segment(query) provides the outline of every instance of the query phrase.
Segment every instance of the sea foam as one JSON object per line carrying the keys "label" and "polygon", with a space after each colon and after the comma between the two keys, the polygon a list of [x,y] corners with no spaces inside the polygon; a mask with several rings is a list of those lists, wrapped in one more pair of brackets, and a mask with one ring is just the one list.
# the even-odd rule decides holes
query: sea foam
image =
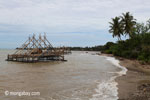
{"label": "sea foam", "polygon": [[110,80],[101,82],[100,81],[97,87],[97,89],[95,89],[96,93],[97,94],[93,94],[92,98],[89,100],[116,100],[120,99],[118,97],[118,90],[117,85],[119,84],[115,81],[115,77],[116,78],[120,76],[125,75],[127,71],[127,69],[119,64],[119,60],[118,60],[113,57],[106,57],[106,60],[110,61],[111,63],[117,67],[121,68],[121,71],[117,72],[116,71],[117,75],[110,78]]}
{"label": "sea foam", "polygon": [[119,64],[120,63],[119,60],[118,60],[113,57],[106,57],[106,59],[116,66],[122,69],[120,72],[118,72],[120,75],[121,76],[126,74],[127,70],[127,69]]}

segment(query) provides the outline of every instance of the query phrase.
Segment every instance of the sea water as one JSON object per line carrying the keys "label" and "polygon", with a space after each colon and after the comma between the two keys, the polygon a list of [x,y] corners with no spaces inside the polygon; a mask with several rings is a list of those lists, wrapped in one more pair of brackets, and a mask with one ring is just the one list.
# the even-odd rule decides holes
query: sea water
{"label": "sea water", "polygon": [[[123,67],[119,65],[119,61],[112,57],[101,56],[96,54],[96,52],[91,52],[77,51],[71,52],[73,53],[69,55],[65,55],[65,60],[66,58],[67,62],[56,61],[44,62],[32,63],[10,62],[5,61],[6,58],[8,53],[12,53],[15,51],[11,50],[0,50],[0,100],[117,100],[118,98],[117,84],[118,84],[115,80],[115,78],[127,73],[126,72],[127,70]],[[15,93],[30,93],[30,95],[15,95],[6,94],[7,92],[10,93],[10,92]],[[39,94],[33,95],[31,95],[34,92]]]}

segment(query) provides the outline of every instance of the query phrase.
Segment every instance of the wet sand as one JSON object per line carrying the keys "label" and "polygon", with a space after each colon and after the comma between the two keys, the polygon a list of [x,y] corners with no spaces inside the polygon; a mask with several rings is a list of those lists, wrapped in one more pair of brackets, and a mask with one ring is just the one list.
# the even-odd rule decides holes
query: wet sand
{"label": "wet sand", "polygon": [[[120,100],[150,100],[150,65],[143,65],[138,62],[140,61],[135,60],[131,60],[119,57],[115,57],[120,60],[120,65],[121,65],[127,68],[128,69],[127,74],[117,78],[116,80],[118,83],[118,89],[119,95],[118,93],[119,99]],[[103,54],[102,55],[108,56],[112,56],[114,55]]]}

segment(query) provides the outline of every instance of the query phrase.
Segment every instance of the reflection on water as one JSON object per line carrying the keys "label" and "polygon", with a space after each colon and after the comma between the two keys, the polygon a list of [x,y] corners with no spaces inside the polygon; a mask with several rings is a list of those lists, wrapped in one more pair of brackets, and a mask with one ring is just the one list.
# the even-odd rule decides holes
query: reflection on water
{"label": "reflection on water", "polygon": [[[87,100],[91,98],[96,93],[95,89],[96,89],[98,84],[102,82],[110,80],[110,78],[116,75],[117,74],[112,72],[117,72],[121,69],[111,64],[111,62],[107,61],[104,56],[95,55],[94,56],[92,52],[88,53],[78,51],[74,52],[70,55],[66,55],[65,58],[69,61],[65,62],[61,62],[57,61],[32,63],[10,62],[5,61],[5,59],[8,53],[13,51],[7,50],[0,50],[0,100],[53,100]],[[31,92],[40,92],[40,96],[5,96],[4,92],[7,90],[8,91],[20,92],[24,91]]]}

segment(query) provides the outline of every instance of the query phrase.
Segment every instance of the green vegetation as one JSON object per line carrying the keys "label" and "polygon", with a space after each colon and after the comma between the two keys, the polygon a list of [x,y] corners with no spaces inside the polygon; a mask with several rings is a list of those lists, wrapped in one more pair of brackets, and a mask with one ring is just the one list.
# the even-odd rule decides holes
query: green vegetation
{"label": "green vegetation", "polygon": [[104,50],[103,47],[104,46],[96,46],[92,47],[67,47],[71,50],[78,51],[99,51]]}
{"label": "green vegetation", "polygon": [[[113,18],[112,21],[111,23],[110,21],[110,28],[109,32],[113,34],[111,35],[114,37],[118,37],[118,39],[117,43],[109,42],[107,43],[103,46],[101,51],[105,53],[114,54],[116,56],[124,57],[130,59],[137,59],[141,61],[143,63],[150,63],[150,20],[147,21],[146,24],[142,23],[137,23],[133,16],[128,12],[124,14],[121,15],[123,16]],[[129,38],[130,39],[122,40],[121,39],[122,35],[123,36],[128,36]]]}

